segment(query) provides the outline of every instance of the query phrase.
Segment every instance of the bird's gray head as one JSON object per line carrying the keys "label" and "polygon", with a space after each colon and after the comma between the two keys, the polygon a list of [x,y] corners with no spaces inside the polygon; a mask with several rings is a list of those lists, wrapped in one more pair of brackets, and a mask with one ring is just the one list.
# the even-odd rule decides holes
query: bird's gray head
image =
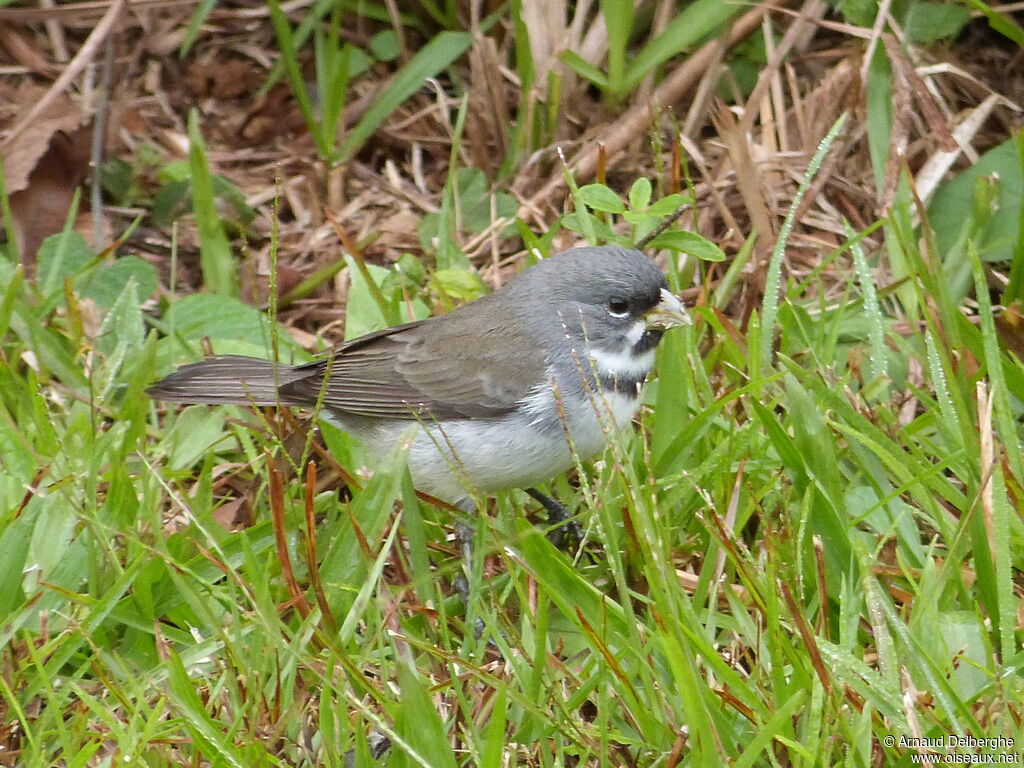
{"label": "bird's gray head", "polygon": [[546,307],[554,316],[545,319],[542,325],[551,329],[552,333],[578,340],[585,339],[590,348],[618,350],[631,347],[640,353],[655,346],[665,328],[689,322],[682,307],[668,290],[665,278],[653,262],[638,251],[619,247],[579,247],[540,262],[522,274],[515,283],[515,288],[535,297],[529,305]]}

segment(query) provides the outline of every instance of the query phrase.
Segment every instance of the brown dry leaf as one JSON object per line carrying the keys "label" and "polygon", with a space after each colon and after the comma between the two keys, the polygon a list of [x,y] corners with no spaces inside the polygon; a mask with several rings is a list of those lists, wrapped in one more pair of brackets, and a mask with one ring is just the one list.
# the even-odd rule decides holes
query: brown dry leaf
{"label": "brown dry leaf", "polygon": [[500,58],[493,38],[478,36],[469,53],[471,75],[469,80],[471,108],[468,113],[467,130],[470,141],[470,150],[474,158],[474,164],[492,176],[507,153],[506,133],[504,127],[511,119],[501,72]]}
{"label": "brown dry leaf", "polygon": [[995,321],[996,329],[1000,340],[1007,349],[1017,356],[1019,360],[1024,360],[1024,317],[1021,312],[1021,305],[1018,301],[997,314]]}
{"label": "brown dry leaf", "polygon": [[380,219],[377,226],[380,234],[374,242],[374,250],[415,250],[419,242],[418,228],[421,217],[408,210],[401,210],[393,214]]}
{"label": "brown dry leaf", "polygon": [[773,236],[775,224],[768,202],[768,196],[764,186],[764,181],[755,161],[755,154],[758,150],[748,136],[739,131],[739,126],[734,114],[724,102],[718,101],[714,113],[710,116],[724,144],[736,173],[736,183],[744,203],[760,237],[769,239]]}
{"label": "brown dry leaf", "polygon": [[227,531],[235,531],[247,528],[252,525],[252,512],[245,499],[237,498],[228,501],[216,508],[211,514],[214,521]]}
{"label": "brown dry leaf", "polygon": [[238,59],[223,60],[211,57],[193,63],[189,66],[186,78],[186,83],[196,97],[213,97],[219,99],[233,99],[244,95],[252,90],[254,83],[258,82],[258,75],[254,66],[248,62]]}
{"label": "brown dry leaf", "polygon": [[892,35],[884,34],[882,39],[896,76],[902,79],[910,91],[918,107],[920,115],[943,151],[950,152],[956,151],[960,148],[950,131],[948,121],[924,81]]}
{"label": "brown dry leaf", "polygon": [[259,99],[245,117],[239,130],[239,136],[250,144],[260,144],[268,142],[278,137],[288,136],[302,128],[304,124],[301,116],[294,107],[290,89],[285,85],[279,84],[270,90],[266,95]]}
{"label": "brown dry leaf", "polygon": [[32,43],[25,39],[23,35],[10,26],[2,26],[0,30],[0,44],[10,55],[16,61],[31,72],[46,77],[54,77],[54,69],[49,62]]}
{"label": "brown dry leaf", "polygon": [[[52,137],[59,131],[69,135],[84,125],[87,119],[80,109],[65,96],[60,96],[40,116],[32,130],[20,132],[11,142],[4,140],[0,146],[0,154],[3,158],[5,179],[8,193],[27,189],[30,175],[49,148]],[[19,89],[14,95],[13,115],[23,113],[41,98],[46,89],[30,85]]]}
{"label": "brown dry leaf", "polygon": [[[27,270],[32,271],[39,246],[46,237],[61,230],[77,187],[88,172],[91,129],[83,112],[65,96],[60,96],[41,114],[32,130],[21,131],[13,140],[0,145],[18,249]],[[42,89],[33,86],[19,90],[19,100],[26,108],[39,98]]]}

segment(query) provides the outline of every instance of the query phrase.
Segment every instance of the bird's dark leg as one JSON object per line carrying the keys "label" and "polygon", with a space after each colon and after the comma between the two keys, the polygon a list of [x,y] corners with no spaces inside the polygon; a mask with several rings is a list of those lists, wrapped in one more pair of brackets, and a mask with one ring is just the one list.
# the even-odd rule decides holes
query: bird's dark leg
{"label": "bird's dark leg", "polygon": [[526,488],[526,493],[541,504],[548,513],[548,523],[552,528],[547,535],[548,539],[556,548],[564,550],[569,543],[567,534],[571,534],[572,542],[577,546],[582,542],[583,532],[578,522],[572,519],[570,514],[566,507],[556,500],[534,488]]}
{"label": "bird's dark leg", "polygon": [[470,595],[469,581],[473,566],[472,561],[472,556],[474,533],[470,527],[460,522],[456,522],[454,527],[457,541],[462,560],[462,568],[453,581],[453,586],[462,598],[464,604],[468,606]]}
{"label": "bird's dark leg", "polygon": [[[453,586],[460,596],[466,609],[467,617],[470,612],[472,590],[476,585],[476,581],[473,577],[473,547],[475,536],[474,530],[464,523],[455,522],[455,531],[463,563],[461,571],[453,580]],[[474,638],[478,639],[482,636],[484,629],[484,623],[481,617],[477,617],[474,623]]]}
{"label": "bird's dark leg", "polygon": [[[375,760],[379,759],[391,748],[391,743],[389,738],[379,731],[373,729],[370,733],[367,739],[371,757]],[[345,764],[346,768],[355,768],[356,764],[356,753],[355,749],[350,749],[345,756]]]}

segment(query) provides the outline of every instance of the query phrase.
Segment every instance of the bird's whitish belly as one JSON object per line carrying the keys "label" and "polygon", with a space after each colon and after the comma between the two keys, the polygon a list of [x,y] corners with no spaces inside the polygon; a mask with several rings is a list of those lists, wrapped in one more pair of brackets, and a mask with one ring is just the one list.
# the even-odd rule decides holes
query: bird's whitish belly
{"label": "bird's whitish belly", "polygon": [[[595,403],[580,403],[573,409],[556,409],[553,396],[548,403],[495,420],[470,419],[420,425],[417,429],[409,422],[400,421],[377,423],[369,430],[356,428],[347,418],[333,418],[340,426],[361,438],[374,453],[381,455],[391,450],[404,438],[410,440],[407,459],[414,487],[443,500],[464,506],[474,490],[485,493],[511,488],[526,488],[564,473],[574,465],[573,450],[580,459],[585,459],[604,449],[609,431],[628,425],[639,404],[639,399],[608,391]],[[558,413],[564,414],[566,424],[559,418]]]}
{"label": "bird's whitish belly", "polygon": [[477,421],[464,421],[430,427],[418,436],[409,451],[408,462],[416,486],[440,498],[454,502],[464,498],[474,490],[487,493],[507,488],[528,487],[567,471],[574,462],[564,435],[536,429],[527,424],[502,424],[499,429],[492,423]]}

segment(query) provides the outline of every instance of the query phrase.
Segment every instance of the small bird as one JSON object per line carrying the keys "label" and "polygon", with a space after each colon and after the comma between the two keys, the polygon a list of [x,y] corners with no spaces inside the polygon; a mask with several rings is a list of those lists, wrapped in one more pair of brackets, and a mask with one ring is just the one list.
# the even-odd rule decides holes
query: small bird
{"label": "small bird", "polygon": [[540,261],[495,292],[440,316],[383,329],[345,343],[315,361],[295,367],[243,356],[218,356],[182,367],[146,390],[154,399],[186,403],[312,406],[321,403],[323,416],[362,440],[374,454],[384,456],[402,439],[411,439],[407,460],[415,488],[469,512],[474,511],[473,494],[521,487],[554,511],[532,487],[572,468],[575,456],[584,459],[602,450],[611,430],[628,425],[639,406],[642,387],[654,364],[656,346],[667,328],[689,323],[689,317],[655,265],[639,251],[606,246],[576,248]]}

